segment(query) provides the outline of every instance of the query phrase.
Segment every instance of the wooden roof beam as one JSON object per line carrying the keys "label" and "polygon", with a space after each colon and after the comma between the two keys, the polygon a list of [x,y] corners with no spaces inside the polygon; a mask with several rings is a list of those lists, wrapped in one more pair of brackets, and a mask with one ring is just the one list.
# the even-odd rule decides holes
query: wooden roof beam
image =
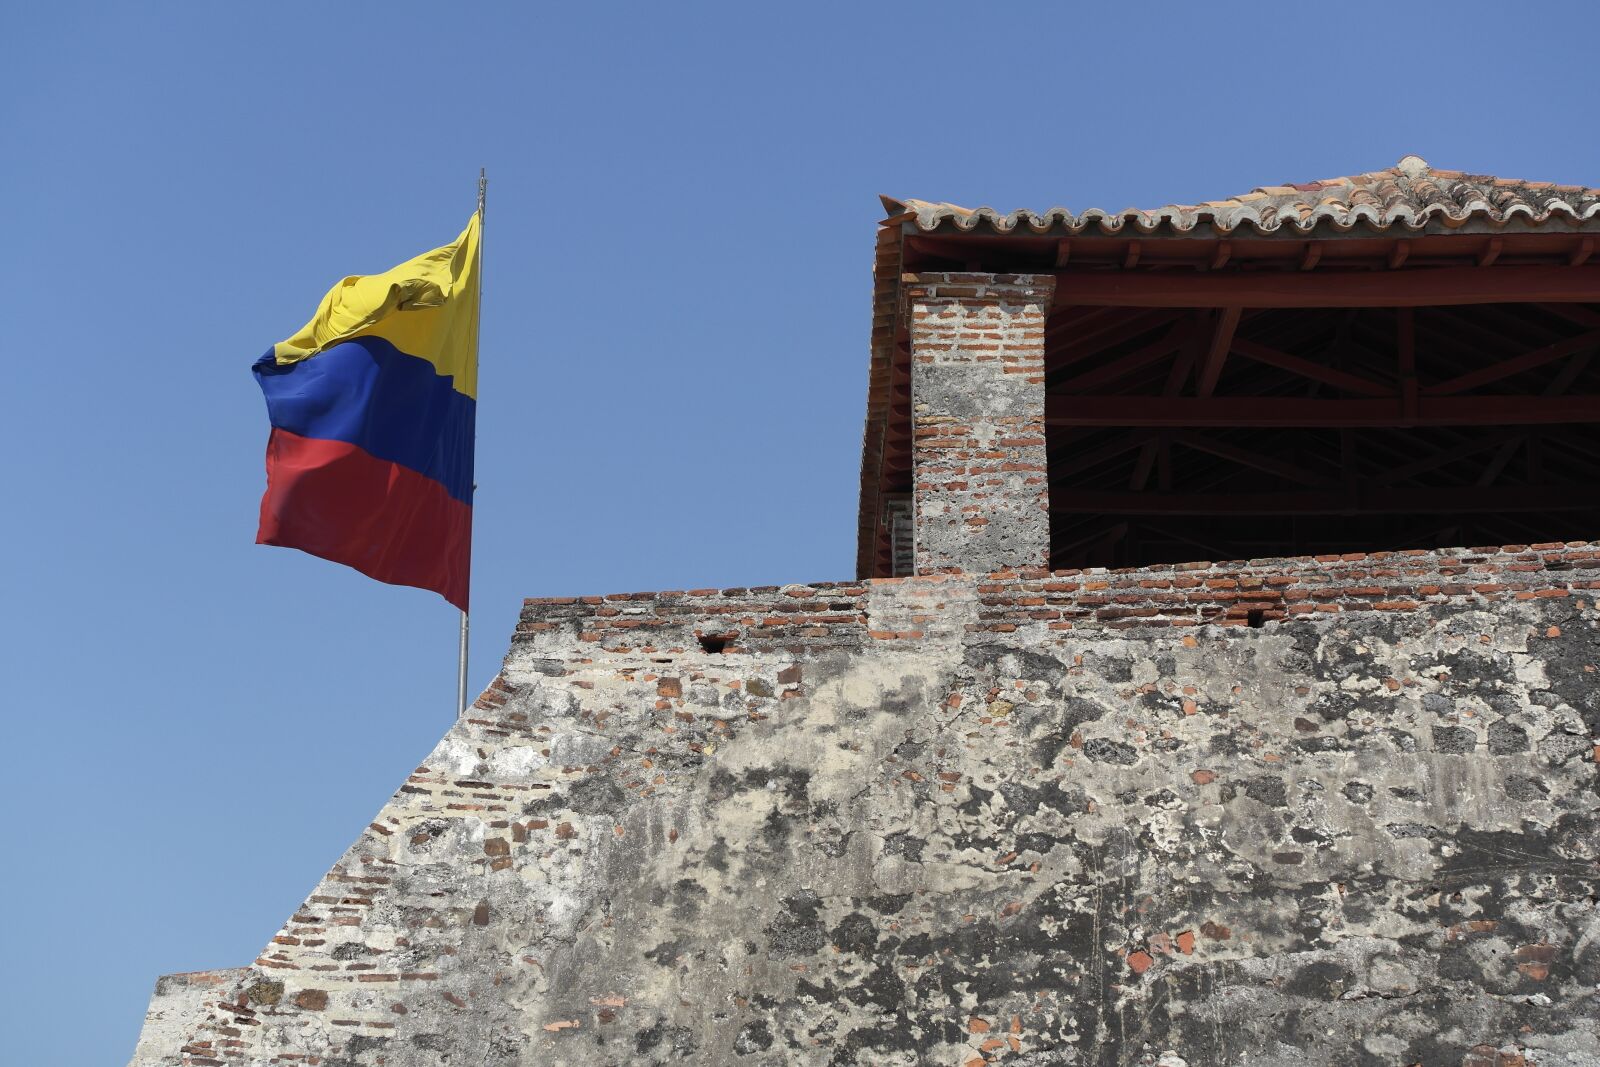
{"label": "wooden roof beam", "polygon": [[1135,463],[1128,483],[1130,492],[1139,492],[1145,489],[1157,458],[1161,442],[1159,436],[1155,436],[1145,442]]}
{"label": "wooden roof beam", "polygon": [[1096,514],[1108,516],[1155,515],[1377,515],[1456,514],[1590,510],[1595,507],[1591,493],[1581,484],[1492,487],[1361,489],[1354,493],[1306,491],[1255,493],[1167,493],[1144,491],[1063,490],[1051,503],[1052,514]]}
{"label": "wooden roof beam", "polygon": [[1236,338],[1233,343],[1233,351],[1249,359],[1293,373],[1300,376],[1360,395],[1379,397],[1393,395],[1394,389],[1387,384],[1317,363],[1244,338]]}
{"label": "wooden roof beam", "polygon": [[1109,271],[1055,272],[1057,304],[1159,308],[1209,307],[1288,308],[1445,306],[1511,302],[1600,303],[1600,265],[1572,267],[1508,266],[1492,267],[1440,267],[1397,272],[1332,271],[1170,272]]}
{"label": "wooden roof beam", "polygon": [[1214,427],[1291,427],[1322,428],[1522,425],[1600,422],[1600,396],[1422,396],[1414,417],[1404,417],[1399,399],[1312,399],[1296,396],[1231,397],[1073,396],[1047,396],[1047,425],[1064,426],[1209,428]]}
{"label": "wooden roof beam", "polygon": [[1387,469],[1375,479],[1376,484],[1383,486],[1393,485],[1471,457],[1488,450],[1502,448],[1509,444],[1514,446],[1520,443],[1520,435],[1507,441],[1503,434],[1476,435],[1452,447],[1440,450],[1409,463]]}
{"label": "wooden roof beam", "polygon": [[1600,346],[1600,330],[1594,330],[1540,348],[1510,359],[1506,359],[1428,387],[1424,391],[1427,396],[1446,396],[1479,387]]}
{"label": "wooden roof beam", "polygon": [[1173,435],[1172,440],[1186,448],[1206,453],[1233,463],[1283,478],[1288,481],[1310,486],[1332,487],[1333,483],[1317,473],[1292,463],[1218,441],[1200,434],[1192,433],[1178,433]]}
{"label": "wooden roof beam", "polygon": [[1156,434],[1153,430],[1121,436],[1097,448],[1069,454],[1071,458],[1051,459],[1047,467],[1052,483],[1071,475],[1081,473],[1114,459],[1142,446]]}
{"label": "wooden roof beam", "polygon": [[1227,306],[1218,317],[1206,356],[1202,364],[1198,379],[1197,394],[1202,397],[1209,397],[1214,392],[1235,337],[1236,329],[1242,313],[1242,306]]}
{"label": "wooden roof beam", "polygon": [[1054,343],[1064,337],[1061,348],[1069,362],[1086,357],[1112,345],[1120,343],[1182,315],[1185,309],[1143,309],[1131,314],[1124,309],[1104,308],[1101,313],[1075,320],[1051,321],[1047,326],[1047,341]]}
{"label": "wooden roof beam", "polygon": [[1576,304],[1547,304],[1540,305],[1541,309],[1551,314],[1590,329],[1600,328],[1600,313],[1587,307]]}
{"label": "wooden roof beam", "polygon": [[1189,324],[1180,319],[1173,324],[1162,337],[1125,355],[1118,357],[1105,365],[1064,380],[1050,387],[1061,392],[1090,392],[1103,387],[1141,368],[1165,359],[1182,345]]}
{"label": "wooden roof beam", "polygon": [[1397,309],[1397,376],[1399,380],[1403,411],[1407,419],[1415,418],[1420,400],[1420,394],[1415,337],[1415,308],[1406,307]]}

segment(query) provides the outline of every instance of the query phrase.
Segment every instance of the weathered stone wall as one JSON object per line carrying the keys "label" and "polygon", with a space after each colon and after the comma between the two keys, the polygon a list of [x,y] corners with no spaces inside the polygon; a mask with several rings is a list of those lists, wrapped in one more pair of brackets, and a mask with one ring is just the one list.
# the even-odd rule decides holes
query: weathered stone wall
{"label": "weathered stone wall", "polygon": [[1116,572],[921,577],[868,583],[530,601],[500,677],[423,763],[256,960],[150,1062],[275,1063],[362,1065],[829,1065],[1282,1064],[1600,1064],[1600,896],[1595,739],[1600,736],[1600,547],[1554,545],[1494,552],[1417,553]]}
{"label": "weathered stone wall", "polygon": [[976,274],[929,274],[908,290],[912,370],[912,408],[916,573],[960,572],[985,573],[1008,568],[1047,566],[1050,538],[1045,422],[1045,325],[1054,288],[1053,277]]}
{"label": "weathered stone wall", "polygon": [[174,1062],[175,1052],[206,1019],[218,997],[232,993],[247,972],[245,967],[164,975],[158,980],[147,1010],[146,1017],[130,1067],[156,1067]]}

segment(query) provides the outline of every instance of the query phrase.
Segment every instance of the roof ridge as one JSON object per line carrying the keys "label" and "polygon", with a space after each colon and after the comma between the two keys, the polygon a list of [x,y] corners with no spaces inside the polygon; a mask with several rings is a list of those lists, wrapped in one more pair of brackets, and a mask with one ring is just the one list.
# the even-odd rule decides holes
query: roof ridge
{"label": "roof ridge", "polygon": [[924,232],[949,223],[966,232],[984,226],[1002,234],[1024,227],[1037,234],[1061,228],[1072,234],[1094,229],[1103,234],[1117,234],[1130,227],[1141,234],[1163,229],[1185,232],[1207,223],[1219,237],[1248,226],[1263,234],[1290,226],[1303,233],[1323,226],[1343,232],[1363,224],[1381,230],[1400,225],[1413,231],[1436,225],[1452,230],[1473,219],[1499,226],[1518,218],[1535,227],[1555,219],[1600,229],[1600,188],[1523,180],[1435,168],[1420,156],[1407,154],[1391,167],[1355,175],[1298,183],[1263,186],[1226,199],[1113,212],[1095,208],[1076,213],[1058,206],[1040,214],[1024,208],[1004,214],[987,206],[967,208],[952,203],[883,197],[888,221],[913,221]]}

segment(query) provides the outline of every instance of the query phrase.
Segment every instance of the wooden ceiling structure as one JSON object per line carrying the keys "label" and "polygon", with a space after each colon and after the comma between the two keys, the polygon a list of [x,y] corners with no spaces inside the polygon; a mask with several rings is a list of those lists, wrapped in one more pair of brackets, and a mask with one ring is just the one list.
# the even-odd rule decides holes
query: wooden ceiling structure
{"label": "wooden ceiling structure", "polygon": [[[1263,190],[1237,201],[1119,216],[999,216],[936,205],[895,202],[880,234],[872,380],[863,474],[859,571],[864,577],[892,573],[883,513],[911,487],[910,341],[899,288],[920,273],[948,271],[1054,275],[1057,293],[1045,334],[1053,567],[1132,566],[1189,561],[1600,538],[1600,191],[1437,172],[1410,156],[1396,168],[1356,178]],[[1361,210],[1364,192],[1383,192],[1379,206]]]}

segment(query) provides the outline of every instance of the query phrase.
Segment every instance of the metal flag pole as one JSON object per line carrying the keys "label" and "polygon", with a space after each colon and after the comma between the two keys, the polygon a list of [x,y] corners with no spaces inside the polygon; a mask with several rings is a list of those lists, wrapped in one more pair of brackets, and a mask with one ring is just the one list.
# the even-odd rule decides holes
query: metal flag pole
{"label": "metal flag pole", "polygon": [[458,675],[458,718],[464,716],[467,700],[467,669],[469,638],[469,623],[468,612],[462,611],[460,620]]}
{"label": "metal flag pole", "polygon": [[[469,612],[462,611],[460,617],[458,664],[458,718],[463,717],[467,706],[468,687],[469,633]],[[482,229],[485,211],[487,182],[485,168],[480,168],[477,195],[477,210],[480,228],[477,271],[479,326],[481,337],[481,294],[482,288],[481,255],[483,238]],[[474,360],[479,355],[475,351]]]}

